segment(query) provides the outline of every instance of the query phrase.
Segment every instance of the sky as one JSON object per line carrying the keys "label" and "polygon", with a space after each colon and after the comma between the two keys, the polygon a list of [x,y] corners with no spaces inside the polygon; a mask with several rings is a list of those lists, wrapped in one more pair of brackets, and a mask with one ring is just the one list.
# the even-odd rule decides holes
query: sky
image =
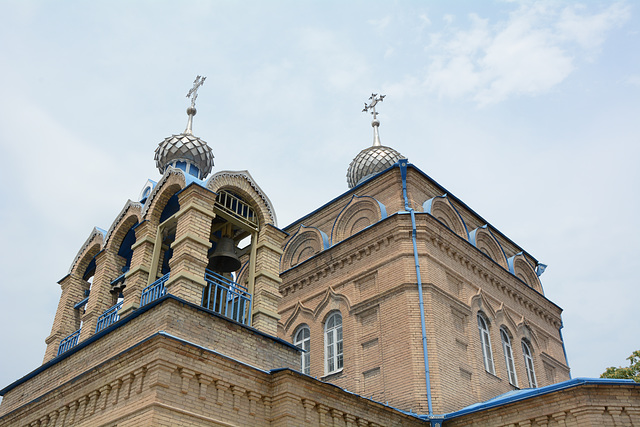
{"label": "sky", "polygon": [[636,213],[640,210],[640,4],[629,1],[350,1],[190,1],[0,1],[0,181],[0,293],[0,389],[40,366],[60,295],[58,284],[95,225],[107,230],[129,198],[136,201],[147,179],[160,178],[152,154],[164,137],[184,131],[189,100],[185,96],[197,74],[208,77],[199,92],[193,131],[214,149],[215,170],[248,170],[273,203],[281,228],[347,190],[346,171],[351,160],[372,142],[371,116],[360,111],[372,92],[387,95],[378,108],[382,144],[391,146],[549,268],[541,277],[546,297],[563,308],[563,335],[573,377],[597,377],[609,366],[627,365],[626,357],[640,347],[637,272],[640,234]]}

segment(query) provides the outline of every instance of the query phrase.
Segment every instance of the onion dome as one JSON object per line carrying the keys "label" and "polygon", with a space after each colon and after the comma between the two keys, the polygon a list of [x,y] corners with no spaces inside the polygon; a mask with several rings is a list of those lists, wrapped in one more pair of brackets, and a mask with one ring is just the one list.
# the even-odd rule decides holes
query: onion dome
{"label": "onion dome", "polygon": [[370,104],[365,104],[364,112],[371,110],[371,114],[373,115],[372,126],[374,130],[373,146],[363,150],[353,159],[348,168],[347,175],[347,179],[349,188],[353,188],[370,177],[385,170],[393,165],[399,160],[404,158],[400,153],[392,148],[382,145],[380,141],[378,130],[380,123],[377,117],[378,113],[375,109],[376,104],[383,101],[385,95],[372,94],[370,98]]}
{"label": "onion dome", "polygon": [[370,177],[387,169],[395,164],[399,160],[404,158],[400,153],[392,148],[380,145],[375,147],[375,145],[361,151],[353,160],[350,164],[347,173],[347,179],[349,188],[353,188]]}
{"label": "onion dome", "polygon": [[187,109],[188,119],[187,127],[183,133],[165,138],[158,146],[155,151],[155,156],[156,166],[162,175],[168,166],[179,168],[188,173],[200,179],[204,179],[211,171],[214,164],[213,160],[214,156],[212,150],[205,141],[193,135],[192,130],[193,117],[196,113],[195,100],[197,97],[197,89],[204,83],[205,77],[198,76],[194,82],[194,86],[186,96],[191,98],[191,106]]}

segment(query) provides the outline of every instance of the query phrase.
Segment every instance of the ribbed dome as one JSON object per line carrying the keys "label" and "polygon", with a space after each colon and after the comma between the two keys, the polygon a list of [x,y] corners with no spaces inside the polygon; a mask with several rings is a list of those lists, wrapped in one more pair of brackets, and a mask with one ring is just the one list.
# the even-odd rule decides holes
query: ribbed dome
{"label": "ribbed dome", "polygon": [[353,160],[350,164],[347,173],[348,188],[352,188],[371,176],[380,172],[392,166],[399,160],[403,158],[401,154],[392,148],[385,146],[377,145],[362,150]]}
{"label": "ribbed dome", "polygon": [[[174,162],[183,162],[193,165],[198,168],[199,175],[194,174],[192,169],[191,174],[203,179],[210,173],[214,164],[213,159],[214,157],[212,149],[208,146],[206,142],[190,133],[184,133],[177,135],[173,135],[164,139],[158,146],[155,151],[155,157],[156,165],[162,175],[168,165],[174,165]],[[176,165],[182,168],[180,164]]]}

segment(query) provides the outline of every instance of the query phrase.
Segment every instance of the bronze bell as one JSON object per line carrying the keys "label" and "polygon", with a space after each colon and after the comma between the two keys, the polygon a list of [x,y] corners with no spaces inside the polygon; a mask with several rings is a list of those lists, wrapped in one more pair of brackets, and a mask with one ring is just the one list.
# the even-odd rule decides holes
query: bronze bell
{"label": "bronze bell", "polygon": [[218,242],[215,251],[211,256],[209,266],[213,271],[226,273],[236,271],[241,267],[241,263],[236,254],[234,240],[228,237],[221,237]]}

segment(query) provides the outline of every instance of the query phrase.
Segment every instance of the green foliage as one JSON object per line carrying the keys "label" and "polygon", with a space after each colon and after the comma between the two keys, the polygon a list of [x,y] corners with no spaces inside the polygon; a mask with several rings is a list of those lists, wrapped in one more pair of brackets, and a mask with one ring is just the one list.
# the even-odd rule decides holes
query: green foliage
{"label": "green foliage", "polygon": [[630,367],[608,367],[605,372],[601,374],[600,378],[629,379],[632,379],[640,384],[640,349],[631,353],[633,354],[626,359],[630,361]]}

